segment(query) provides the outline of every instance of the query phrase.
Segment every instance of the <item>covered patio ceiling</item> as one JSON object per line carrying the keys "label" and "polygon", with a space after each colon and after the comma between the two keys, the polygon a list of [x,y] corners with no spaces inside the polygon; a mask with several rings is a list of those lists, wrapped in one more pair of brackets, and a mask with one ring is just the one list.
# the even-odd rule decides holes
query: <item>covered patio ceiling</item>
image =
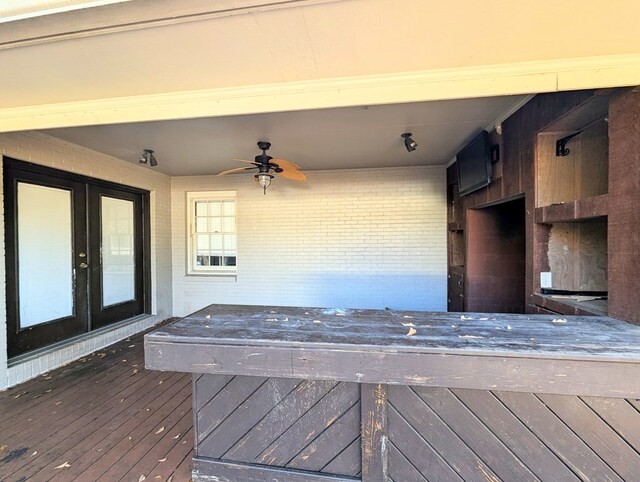
{"label": "covered patio ceiling", "polygon": [[[544,0],[536,3],[470,2],[367,0],[221,0],[214,3],[202,0],[130,0],[35,17],[3,23],[0,32],[0,132],[20,130],[291,111],[496,96],[612,86],[640,84],[640,38],[635,33],[635,19],[640,16],[640,4],[627,0],[613,0],[606,9],[593,8],[583,2],[555,2]],[[82,4],[96,2],[40,2]]]}

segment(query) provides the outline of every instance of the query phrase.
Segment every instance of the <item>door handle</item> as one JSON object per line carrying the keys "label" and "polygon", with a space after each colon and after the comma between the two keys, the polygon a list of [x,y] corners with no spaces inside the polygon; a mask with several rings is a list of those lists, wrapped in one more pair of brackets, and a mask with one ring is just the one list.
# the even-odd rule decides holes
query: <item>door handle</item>
{"label": "door handle", "polygon": [[88,264],[83,262],[79,264],[79,268],[84,269],[88,268]]}

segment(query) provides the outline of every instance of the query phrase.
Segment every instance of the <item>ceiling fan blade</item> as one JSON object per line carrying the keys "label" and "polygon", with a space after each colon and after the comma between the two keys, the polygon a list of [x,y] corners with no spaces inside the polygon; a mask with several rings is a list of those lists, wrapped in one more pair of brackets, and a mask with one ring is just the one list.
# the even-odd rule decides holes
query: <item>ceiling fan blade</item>
{"label": "ceiling fan blade", "polygon": [[239,168],[236,168],[224,171],[216,175],[221,176],[238,172],[244,171],[251,170],[255,169],[255,167],[243,167]]}
{"label": "ceiling fan blade", "polygon": [[275,174],[286,179],[302,182],[307,181],[307,177],[300,169],[297,165],[289,161],[282,159],[273,159],[271,162],[278,165],[283,171]]}
{"label": "ceiling fan blade", "polygon": [[255,161],[253,161],[242,159],[232,158],[234,159],[230,159],[230,160],[247,163],[253,164],[257,166],[258,165],[260,164]]}

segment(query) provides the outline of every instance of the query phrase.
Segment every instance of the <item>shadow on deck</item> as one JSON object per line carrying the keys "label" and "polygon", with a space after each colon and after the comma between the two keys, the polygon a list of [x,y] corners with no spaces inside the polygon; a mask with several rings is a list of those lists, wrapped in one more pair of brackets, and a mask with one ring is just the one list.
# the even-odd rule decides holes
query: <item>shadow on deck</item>
{"label": "shadow on deck", "polygon": [[191,374],[150,371],[144,369],[142,333],[97,352],[78,361],[0,393],[0,480],[7,482],[31,481],[111,481],[185,482],[190,480],[193,443],[191,403]]}

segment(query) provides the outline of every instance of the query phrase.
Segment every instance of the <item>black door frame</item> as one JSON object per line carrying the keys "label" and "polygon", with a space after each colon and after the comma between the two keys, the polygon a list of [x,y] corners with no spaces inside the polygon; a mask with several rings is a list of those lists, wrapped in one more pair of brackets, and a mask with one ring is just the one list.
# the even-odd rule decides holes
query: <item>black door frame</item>
{"label": "black door frame", "polygon": [[[5,227],[6,291],[8,348],[9,358],[68,339],[139,314],[149,314],[151,310],[150,221],[150,193],[145,190],[47,167],[4,156],[3,161],[3,172]],[[73,253],[76,284],[74,291],[74,313],[73,320],[59,319],[20,330],[18,318],[19,297],[18,292],[18,262],[16,222],[17,217],[16,188],[20,180],[33,184],[72,189],[74,217],[79,220],[79,211],[83,210],[86,214],[83,220],[74,223],[74,247],[78,252],[84,247],[90,270],[78,269],[78,253]],[[96,306],[102,307],[102,294],[96,295],[96,279],[100,279],[100,254],[94,243],[96,239],[100,242],[100,233],[95,233],[98,221],[89,219],[91,199],[95,192],[122,198],[139,199],[135,204],[136,213],[142,217],[141,225],[136,224],[136,230],[141,238],[135,258],[137,263],[141,263],[142,284],[136,282],[136,310],[118,305],[108,307],[104,316],[92,314]],[[80,309],[86,313],[86,320],[78,317]],[[81,297],[82,288],[86,286],[86,293]]]}

